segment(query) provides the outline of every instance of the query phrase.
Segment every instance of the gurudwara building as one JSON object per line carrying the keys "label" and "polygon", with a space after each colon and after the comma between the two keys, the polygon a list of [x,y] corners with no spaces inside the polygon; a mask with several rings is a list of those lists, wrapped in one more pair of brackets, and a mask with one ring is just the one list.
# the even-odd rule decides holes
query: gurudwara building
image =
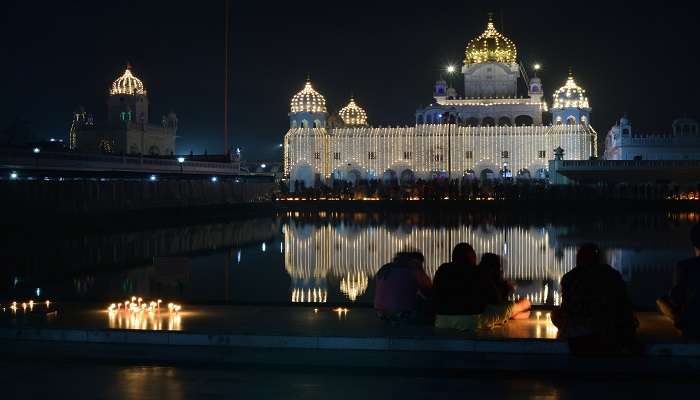
{"label": "gurudwara building", "polygon": [[178,122],[177,116],[172,112],[162,118],[160,124],[149,124],[149,103],[148,94],[142,81],[132,74],[129,64],[123,74],[114,81],[110,90],[107,102],[108,110],[106,124],[96,124],[92,116],[81,109],[74,114],[69,133],[69,146],[71,150],[92,153],[142,155],[169,155],[175,153],[175,145]]}
{"label": "gurudwara building", "polygon": [[[571,73],[563,86],[554,92],[552,107],[548,108],[544,95],[541,79],[535,75],[530,80],[517,59],[517,50],[514,43],[496,30],[490,19],[485,31],[467,44],[461,73],[464,79],[464,96],[460,97],[455,89],[442,80],[437,81],[434,91],[434,104],[416,111],[414,127],[372,127],[368,122],[367,114],[353,98],[335,115],[329,117],[325,99],[308,79],[303,89],[292,97],[289,115],[290,127],[284,138],[284,172],[291,182],[297,181],[307,187],[335,180],[355,182],[362,179],[380,179],[405,184],[419,179],[458,178],[498,179],[502,177],[514,177],[524,179],[543,179],[547,177],[548,160],[553,158],[553,150],[558,147],[563,148],[568,159],[583,160],[597,155],[597,134],[589,124],[591,108],[585,91],[575,81]],[[522,78],[528,89],[527,96],[518,96],[518,83]],[[551,124],[543,122],[547,113],[551,114]]]}

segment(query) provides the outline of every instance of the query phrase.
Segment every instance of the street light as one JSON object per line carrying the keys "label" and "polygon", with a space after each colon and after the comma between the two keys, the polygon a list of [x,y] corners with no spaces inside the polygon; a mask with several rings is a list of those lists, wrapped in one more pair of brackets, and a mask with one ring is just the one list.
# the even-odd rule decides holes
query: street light
{"label": "street light", "polygon": [[535,78],[537,76],[537,72],[541,69],[542,66],[540,65],[542,64],[536,63],[533,65],[534,73]]}
{"label": "street light", "polygon": [[40,153],[40,151],[41,151],[39,147],[34,147],[33,149],[33,153],[36,154]]}
{"label": "street light", "polygon": [[456,71],[456,67],[453,65],[448,65],[446,69],[448,73],[452,74],[453,73]]}
{"label": "street light", "polygon": [[178,157],[177,159],[178,163],[182,164],[183,162],[184,164],[185,158],[183,157]]}
{"label": "street light", "polygon": [[218,181],[218,177],[214,176],[211,177],[211,182],[215,182],[214,183]]}
{"label": "street light", "polygon": [[150,175],[149,180],[151,181],[155,181],[157,180],[157,176],[155,175]]}
{"label": "street light", "polygon": [[12,171],[10,174],[10,178],[11,180],[15,180],[18,179],[18,173],[16,171]]}
{"label": "street light", "polygon": [[264,163],[259,166],[263,169],[266,168],[266,164]]}

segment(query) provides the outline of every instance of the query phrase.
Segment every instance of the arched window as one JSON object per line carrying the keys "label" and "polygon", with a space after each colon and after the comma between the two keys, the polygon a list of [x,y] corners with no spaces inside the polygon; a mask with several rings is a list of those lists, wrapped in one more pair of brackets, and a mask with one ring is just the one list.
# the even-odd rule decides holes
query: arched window
{"label": "arched window", "polygon": [[581,124],[587,124],[588,120],[587,122],[587,117],[585,116],[581,116],[580,120]]}
{"label": "arched window", "polygon": [[303,128],[308,128],[309,126],[309,124],[307,120],[305,119],[304,118],[301,122],[302,129]]}
{"label": "arched window", "polygon": [[494,118],[490,117],[484,117],[481,122],[481,126],[495,126],[496,124]]}
{"label": "arched window", "polygon": [[424,123],[424,119],[423,115],[419,115],[417,119],[417,124],[422,124]]}
{"label": "arched window", "polygon": [[515,125],[518,126],[532,126],[533,124],[533,120],[531,116],[525,115],[520,115],[515,118]]}
{"label": "arched window", "polygon": [[510,118],[506,117],[501,117],[500,119],[499,117],[498,124],[500,126],[512,126]]}
{"label": "arched window", "polygon": [[562,125],[562,118],[561,116],[557,116],[555,121],[555,125]]}
{"label": "arched window", "polygon": [[567,116],[566,124],[569,125],[575,125],[576,123],[576,118],[573,116],[569,116],[568,118]]}
{"label": "arched window", "polygon": [[297,128],[298,126],[298,124],[296,120],[293,120],[291,126],[293,128]]}
{"label": "arched window", "polygon": [[466,119],[464,123],[465,126],[475,127],[479,125],[479,121],[477,118],[473,117]]}
{"label": "arched window", "polygon": [[433,118],[432,114],[431,114],[427,116],[426,123],[428,124],[432,124],[433,122]]}

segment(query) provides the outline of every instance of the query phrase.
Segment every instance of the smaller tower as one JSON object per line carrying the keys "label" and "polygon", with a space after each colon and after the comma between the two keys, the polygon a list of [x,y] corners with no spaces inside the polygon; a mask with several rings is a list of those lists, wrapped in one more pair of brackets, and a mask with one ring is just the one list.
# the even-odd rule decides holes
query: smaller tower
{"label": "smaller tower", "polygon": [[551,110],[554,125],[578,125],[576,124],[588,125],[590,120],[590,115],[591,109],[589,105],[585,90],[576,84],[570,68],[566,83],[553,94],[553,104]]}
{"label": "smaller tower", "polygon": [[128,63],[124,74],[113,82],[108,101],[108,123],[113,126],[126,127],[133,123],[142,128],[147,124],[149,119],[148,112],[149,105],[147,93],[141,80],[135,77],[131,72],[132,68]]}
{"label": "smaller tower", "polygon": [[310,79],[307,78],[304,88],[292,97],[290,107],[290,111],[288,115],[290,119],[290,128],[325,128],[328,115],[326,105],[325,98],[313,88]]}
{"label": "smaller tower", "polygon": [[434,88],[434,91],[433,96],[435,100],[439,102],[446,99],[448,95],[448,91],[447,82],[441,77],[440,79],[436,81]]}

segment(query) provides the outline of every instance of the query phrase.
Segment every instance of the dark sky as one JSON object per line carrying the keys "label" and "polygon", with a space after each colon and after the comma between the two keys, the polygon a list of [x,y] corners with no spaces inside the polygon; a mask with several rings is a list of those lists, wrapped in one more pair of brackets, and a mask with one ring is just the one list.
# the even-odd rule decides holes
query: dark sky
{"label": "dark sky", "polygon": [[[518,57],[524,64],[543,63],[542,77],[549,102],[553,91],[564,82],[568,65],[572,65],[577,81],[589,91],[593,126],[602,134],[626,111],[637,129],[648,131],[668,130],[674,116],[698,117],[700,87],[696,11],[683,5],[665,8],[657,1],[655,7],[614,5],[599,6],[589,2],[527,2],[507,3],[468,1],[425,2],[419,7],[407,2],[326,2],[231,1],[231,143],[243,147],[245,158],[278,158],[277,146],[288,126],[289,98],[302,87],[308,71],[315,86],[326,98],[330,110],[338,110],[353,92],[374,125],[412,125],[415,108],[431,102],[432,85],[444,66],[451,62],[460,65],[467,42],[483,31],[489,10],[496,14],[497,27],[518,45]],[[104,118],[106,94],[112,80],[121,74],[128,59],[149,92],[152,122],[172,108],[180,118],[178,152],[221,152],[223,123],[223,0],[194,2],[137,1],[9,2],[0,17],[2,85],[0,130],[19,118],[27,121],[37,137],[65,137],[73,109],[82,104],[99,118]]]}

